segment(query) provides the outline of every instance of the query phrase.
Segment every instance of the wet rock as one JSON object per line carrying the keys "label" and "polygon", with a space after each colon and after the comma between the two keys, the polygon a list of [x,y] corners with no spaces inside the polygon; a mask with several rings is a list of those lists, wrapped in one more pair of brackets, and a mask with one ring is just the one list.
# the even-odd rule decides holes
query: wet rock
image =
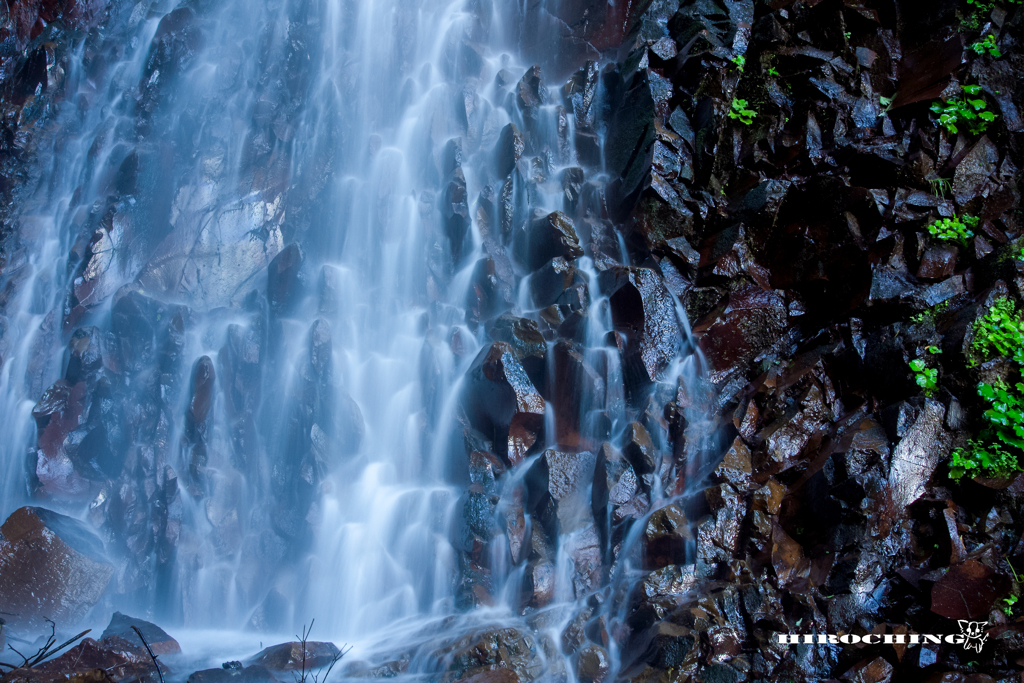
{"label": "wet rock", "polygon": [[533,637],[514,628],[503,628],[466,635],[429,654],[431,660],[449,663],[445,680],[459,680],[489,671],[507,670],[515,673],[518,678],[525,681],[534,680],[541,672],[542,666]]}
{"label": "wet rock", "polygon": [[83,381],[70,386],[66,380],[58,380],[43,394],[32,413],[37,426],[37,439],[35,473],[41,493],[48,496],[74,497],[87,495],[92,487],[84,476],[77,471],[71,456],[84,435],[79,429],[85,424],[88,417],[86,402],[88,389]]}
{"label": "wet rock", "polygon": [[694,539],[683,511],[674,505],[669,505],[654,512],[651,516],[643,533],[644,567],[650,569],[660,569],[669,565],[685,565],[687,547]]}
{"label": "wet rock", "polygon": [[740,490],[746,489],[750,480],[752,471],[751,452],[743,441],[737,437],[714,470],[714,475],[719,481],[728,483]]}
{"label": "wet rock", "polygon": [[545,308],[558,302],[563,293],[577,281],[576,269],[563,258],[559,257],[553,259],[534,272],[530,278],[530,290],[534,305],[538,308]]}
{"label": "wet rock", "polygon": [[979,620],[985,618],[994,603],[1010,589],[1009,577],[997,573],[994,569],[971,558],[962,564],[951,567],[936,581],[931,590],[931,612],[953,619]]}
{"label": "wet rock", "polygon": [[101,334],[98,328],[92,327],[75,330],[68,344],[65,363],[66,367],[65,376],[66,381],[73,385],[79,382],[90,382],[94,381],[103,364],[103,348]]}
{"label": "wet rock", "polygon": [[471,276],[471,283],[466,302],[467,311],[471,318],[478,321],[488,320],[508,310],[514,303],[514,278],[511,271],[511,266],[504,254],[500,253],[493,258],[483,258],[477,261]]}
{"label": "wet rock", "polygon": [[945,457],[949,449],[949,439],[943,427],[945,408],[941,403],[928,398],[923,410],[893,451],[889,472],[889,493],[893,507],[893,513],[900,516],[905,514],[908,506],[924,494],[926,485],[936,467]]}
{"label": "wet rock", "polygon": [[543,426],[545,402],[537,392],[519,361],[512,346],[505,342],[496,342],[480,352],[467,375],[463,403],[466,413],[474,427],[490,438],[503,456],[514,465],[520,462],[537,440]]}
{"label": "wet rock", "polygon": [[942,279],[951,276],[956,268],[958,249],[952,245],[937,245],[929,248],[922,258],[916,274],[918,278],[933,279]]}
{"label": "wet rock", "polygon": [[254,665],[236,668],[220,668],[203,670],[195,672],[188,677],[188,683],[273,683],[278,680],[267,666]]}
{"label": "wet rock", "polygon": [[535,509],[547,495],[554,502],[557,518],[557,528],[553,529],[555,535],[567,534],[585,528],[593,523],[588,495],[593,480],[597,457],[592,452],[563,452],[550,449],[544,452],[527,475],[531,509]]}
{"label": "wet rock", "polygon": [[894,669],[883,657],[878,657],[872,660],[865,660],[855,665],[842,676],[842,680],[849,681],[852,683],[887,683],[891,680]]}
{"label": "wet rock", "polygon": [[558,211],[545,215],[541,213],[535,215],[525,230],[520,230],[515,237],[516,258],[530,271],[535,271],[553,259],[560,257],[570,262],[583,255],[583,251],[571,220],[563,212]]}
{"label": "wet rock", "polygon": [[577,680],[583,683],[602,683],[607,677],[612,667],[607,652],[598,645],[590,645],[581,649],[577,656]]}
{"label": "wet rock", "polygon": [[621,449],[635,471],[641,475],[648,474],[656,471],[660,463],[660,455],[655,448],[647,431],[640,422],[631,422],[624,433]]}
{"label": "wet rock", "polygon": [[589,60],[584,67],[575,72],[563,88],[563,96],[567,106],[571,109],[577,130],[589,130],[593,128],[594,122],[594,114],[593,107],[598,87],[599,73],[598,63]]}
{"label": "wet rock", "polygon": [[614,326],[628,339],[623,368],[628,390],[634,391],[660,379],[677,352],[682,336],[676,314],[675,303],[660,277],[652,270],[645,268],[615,268],[602,275],[602,290],[609,294]]}
{"label": "wet rock", "polygon": [[267,296],[271,312],[277,315],[286,315],[294,311],[304,294],[301,276],[301,270],[304,260],[304,255],[301,248],[296,242],[284,248],[268,265]]}
{"label": "wet rock", "polygon": [[487,670],[459,679],[458,683],[520,683],[520,679],[514,670],[499,668],[500,669]]}
{"label": "wet rock", "polygon": [[181,648],[177,641],[156,625],[146,621],[128,616],[116,611],[101,636],[101,643],[108,638],[118,638],[129,643],[138,641],[138,636],[132,627],[139,628],[153,652],[158,655],[169,655],[181,652]]}
{"label": "wet rock", "polygon": [[502,129],[494,150],[495,167],[498,178],[505,178],[511,175],[523,153],[525,145],[522,135],[514,124],[510,123]]}
{"label": "wet rock", "polygon": [[197,15],[191,7],[182,7],[167,14],[161,20],[152,41],[147,58],[144,78],[148,79],[153,73],[160,71],[169,76],[181,71],[193,60],[201,42],[202,35],[197,23]]}
{"label": "wet rock", "polygon": [[307,641],[304,648],[302,642],[291,642],[272,646],[264,649],[249,661],[249,665],[263,666],[274,672],[286,672],[315,669],[329,665],[334,659],[340,656],[340,651],[333,643],[325,642]]}
{"label": "wet rock", "polygon": [[956,167],[952,187],[953,195],[959,204],[964,205],[983,193],[984,188],[990,177],[994,175],[999,159],[999,150],[993,142],[987,136],[983,136]]}
{"label": "wet rock", "polygon": [[185,430],[183,436],[183,445],[188,453],[187,458],[193,482],[200,482],[208,460],[208,447],[207,443],[210,426],[210,415],[215,387],[215,372],[212,360],[207,356],[202,356],[195,364],[192,374],[191,396],[185,418]]}
{"label": "wet rock", "polygon": [[566,214],[570,216],[575,216],[579,206],[585,180],[585,175],[583,169],[578,167],[572,167],[564,170],[562,174],[561,181],[563,192],[563,209]]}
{"label": "wet rock", "polygon": [[529,563],[525,572],[521,592],[524,607],[540,608],[549,604],[554,596],[556,579],[554,564],[545,560],[534,560]]}
{"label": "wet rock", "polygon": [[777,340],[785,328],[788,318],[785,300],[779,292],[762,290],[758,287],[751,286],[737,290],[730,295],[727,307],[701,339],[700,345],[714,371],[711,375],[712,381],[719,381],[735,369],[743,367]]}
{"label": "wet rock", "polygon": [[490,335],[493,340],[509,343],[515,351],[517,357],[533,384],[541,393],[546,395],[546,386],[547,382],[546,367],[547,344],[535,321],[506,314],[497,319],[490,331]]}
{"label": "wet rock", "polygon": [[585,426],[593,412],[603,407],[605,402],[605,381],[597,371],[586,359],[582,347],[565,340],[559,340],[553,349],[554,373],[554,391],[551,399],[555,414],[555,422],[557,443],[567,448],[582,448],[593,446],[584,442]]}
{"label": "wet rock", "polygon": [[5,620],[8,628],[25,629],[41,629],[44,625],[44,617],[51,618],[61,629],[75,626],[100,598],[114,573],[114,567],[109,563],[101,540],[82,522],[40,507],[23,507],[11,514],[0,529],[0,592],[4,597]]}

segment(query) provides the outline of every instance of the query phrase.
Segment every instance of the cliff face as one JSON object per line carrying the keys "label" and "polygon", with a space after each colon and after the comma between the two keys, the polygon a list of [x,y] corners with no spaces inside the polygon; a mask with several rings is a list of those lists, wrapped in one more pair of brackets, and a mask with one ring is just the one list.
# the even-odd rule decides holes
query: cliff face
{"label": "cliff face", "polygon": [[[440,531],[453,566],[451,601],[462,613],[503,603],[511,623],[495,630],[453,619],[346,671],[364,677],[429,671],[448,680],[526,680],[573,671],[579,681],[974,681],[1022,679],[1018,569],[1024,568],[1024,482],[1009,458],[1024,464],[1013,387],[1020,379],[1024,279],[1018,185],[1024,132],[1020,11],[1018,6],[876,1],[658,1],[525,3],[519,46],[539,64],[480,85],[491,6],[467,2],[468,29],[447,45],[445,81],[456,85],[416,155],[424,271],[408,299],[424,311],[415,324],[414,430],[423,468],[435,442],[454,434],[444,462],[444,484],[458,487],[452,523]],[[324,262],[337,237],[339,157],[387,159],[379,135],[360,138],[354,97],[325,97],[314,150],[301,147],[313,90],[306,65],[324,48],[307,7],[260,38],[253,80],[240,77],[243,49],[227,60],[222,91],[255,92],[238,149],[224,133],[211,148],[176,91],[212,32],[209,3],[195,1],[163,15],[125,87],[109,172],[73,197],[67,285],[56,308],[27,307],[39,320],[24,374],[36,436],[25,475],[33,496],[56,505],[85,505],[118,569],[100,607],[126,600],[192,624],[203,620],[201,601],[174,582],[207,562],[240,564],[231,581],[254,629],[275,630],[308,594],[285,580],[315,548],[332,474],[380,437],[335,363],[347,353],[351,301],[382,317],[368,293],[387,286]],[[63,157],[62,111],[89,111],[102,97],[82,87],[68,100],[68,59],[83,59],[85,79],[105,83],[146,11],[116,3],[0,3],[4,119],[0,150],[4,197],[3,306],[25,288],[40,220],[24,201]],[[988,640],[979,653],[955,643],[790,646],[778,634],[960,634],[959,620],[987,622]],[[386,165],[366,218],[387,250],[400,248]],[[460,271],[469,280],[464,300],[450,301]],[[20,340],[5,332],[1,356],[8,361]],[[559,206],[537,210],[554,186]],[[453,367],[466,369],[452,396]]]}

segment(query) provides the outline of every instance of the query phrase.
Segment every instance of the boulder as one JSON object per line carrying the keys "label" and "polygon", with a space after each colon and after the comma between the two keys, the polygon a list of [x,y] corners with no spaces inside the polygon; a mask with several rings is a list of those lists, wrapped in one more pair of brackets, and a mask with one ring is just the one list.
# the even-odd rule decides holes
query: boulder
{"label": "boulder", "polygon": [[680,508],[674,505],[669,505],[654,512],[648,521],[643,534],[644,567],[650,569],[660,569],[669,565],[681,565],[686,563],[687,546],[693,543],[694,537],[690,530],[686,516]]}
{"label": "boulder", "polygon": [[906,516],[908,506],[924,494],[926,485],[935,469],[949,451],[949,438],[942,426],[946,408],[936,400],[928,399],[922,412],[893,451],[889,472],[889,492],[893,513],[897,516]]}
{"label": "boulder", "polygon": [[543,427],[545,408],[545,401],[537,392],[519,361],[511,344],[504,342],[496,342],[480,352],[466,376],[463,398],[463,406],[472,425],[492,440],[499,455],[504,455],[512,465],[518,464],[536,442]]}
{"label": "boulder", "polygon": [[677,356],[682,339],[682,332],[677,319],[675,302],[657,273],[650,269],[618,267],[602,273],[602,290],[609,295],[614,326],[629,339],[624,355],[624,372],[628,390],[634,391],[662,378],[671,361]]}
{"label": "boulder", "polygon": [[584,442],[585,427],[592,412],[601,409],[605,403],[605,382],[599,372],[586,360],[583,347],[563,339],[556,343],[553,351],[554,369],[554,389],[551,398],[555,414],[556,441],[560,446],[573,449],[593,446]]}
{"label": "boulder", "polygon": [[304,648],[301,642],[294,641],[267,647],[246,663],[251,666],[262,666],[273,672],[287,672],[316,669],[327,666],[341,656],[341,652],[333,643],[327,642],[307,641]]}
{"label": "boulder", "polygon": [[87,387],[83,381],[72,385],[63,379],[56,382],[44,392],[32,412],[37,428],[35,476],[39,484],[39,492],[47,496],[74,497],[84,497],[89,495],[91,488],[89,481],[76,470],[72,457],[83,435],[80,430],[87,421]]}
{"label": "boulder", "polygon": [[495,169],[498,178],[506,178],[511,175],[523,153],[525,145],[522,135],[514,124],[510,123],[502,129],[493,152]]}
{"label": "boulder", "polygon": [[538,211],[524,229],[520,229],[515,236],[515,255],[519,262],[528,270],[532,272],[542,267],[552,259],[561,257],[570,263],[584,254],[572,221],[566,214],[556,211],[546,215]]}
{"label": "boulder", "polygon": [[0,529],[0,596],[7,626],[19,630],[39,629],[44,626],[44,618],[50,618],[62,629],[76,625],[100,598],[114,573],[114,568],[107,558],[102,541],[82,522],[49,510],[37,507],[23,507],[11,514]]}
{"label": "boulder", "polygon": [[490,329],[490,335],[493,340],[509,343],[515,351],[516,356],[534,385],[542,395],[546,395],[547,375],[546,371],[547,343],[535,321],[525,318],[520,318],[510,314],[506,314],[499,317]]}
{"label": "boulder", "polygon": [[[170,655],[180,653],[181,649],[178,642],[157,625],[125,615],[120,612],[115,612],[112,616],[111,620],[101,636],[101,644],[109,638],[117,638],[130,643],[140,643],[138,635],[132,627],[138,628],[155,655]],[[137,647],[142,647],[141,642]]]}

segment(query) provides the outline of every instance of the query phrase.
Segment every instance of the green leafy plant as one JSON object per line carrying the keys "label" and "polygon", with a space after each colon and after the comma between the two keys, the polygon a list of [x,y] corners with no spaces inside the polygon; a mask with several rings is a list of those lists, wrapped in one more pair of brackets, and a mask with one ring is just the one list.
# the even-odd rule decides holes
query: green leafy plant
{"label": "green leafy plant", "polygon": [[748,104],[747,100],[733,98],[731,105],[731,109],[728,114],[729,118],[736,119],[747,125],[751,125],[754,119],[758,114],[754,111],[747,108]]}
{"label": "green leafy plant", "polygon": [[[915,383],[922,388],[925,396],[929,397],[933,395],[938,386],[938,368],[928,368],[924,359],[919,358],[910,361],[909,366],[915,376]],[[928,346],[927,351],[932,354],[938,354],[942,351],[934,346]]]}
{"label": "green leafy plant", "polygon": [[779,77],[780,73],[773,67],[769,67],[768,72],[768,74],[772,76]]}
{"label": "green leafy plant", "polygon": [[1012,388],[1001,381],[994,384],[979,383],[977,390],[980,397],[989,402],[990,408],[984,412],[983,416],[991,427],[981,435],[991,437],[1005,445],[1024,450],[1024,384],[1018,383]]}
{"label": "green leafy plant", "polygon": [[1007,617],[1012,616],[1013,608],[1017,601],[1018,601],[1018,597],[1016,595],[1012,595],[1002,600],[1007,604],[1001,609]]}
{"label": "green leafy plant", "polygon": [[1024,324],[1014,302],[1006,297],[995,300],[983,317],[977,320],[974,325],[974,338],[971,345],[972,366],[977,364],[977,358],[989,359],[994,352],[1001,356],[1009,357],[1019,364],[1024,365]]}
{"label": "green leafy plant", "polygon": [[971,50],[980,55],[988,54],[997,59],[1003,55],[996,45],[996,39],[993,34],[989,34],[982,40],[975,42],[970,46]]}
{"label": "green leafy plant", "polygon": [[933,319],[937,316],[945,312],[949,307],[949,300],[940,303],[915,315],[910,317],[911,323],[920,324]]}
{"label": "green leafy plant", "polygon": [[1009,475],[1019,470],[1017,458],[998,445],[985,443],[979,440],[969,440],[967,448],[955,449],[949,462],[949,478],[957,482],[965,475],[969,477],[981,476],[997,478]]}
{"label": "green leafy plant", "polygon": [[967,240],[974,236],[973,228],[977,227],[979,221],[978,217],[965,216],[961,219],[955,215],[951,218],[944,218],[931,223],[927,228],[932,237],[945,241],[952,241],[966,244]]}
{"label": "green leafy plant", "polygon": [[960,97],[933,103],[930,110],[939,115],[938,124],[953,134],[957,134],[959,129],[957,124],[966,125],[971,134],[977,135],[985,131],[988,125],[998,117],[995,113],[986,110],[987,104],[983,98],[976,97],[981,93],[981,86],[975,85],[962,86],[963,93]]}
{"label": "green leafy plant", "polygon": [[744,71],[745,63],[745,56],[741,55],[736,55],[729,60],[736,66],[737,70],[741,73]]}

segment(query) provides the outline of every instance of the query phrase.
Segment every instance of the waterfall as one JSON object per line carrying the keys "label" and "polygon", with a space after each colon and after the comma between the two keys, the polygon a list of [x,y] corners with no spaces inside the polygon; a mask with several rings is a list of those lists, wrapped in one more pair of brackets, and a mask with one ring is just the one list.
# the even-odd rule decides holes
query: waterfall
{"label": "waterfall", "polygon": [[[592,141],[603,137],[601,60],[594,50],[571,51],[536,5],[486,0],[200,0],[184,3],[144,0],[112,7],[104,31],[77,46],[54,124],[42,139],[19,203],[22,240],[14,268],[5,270],[7,332],[0,384],[4,516],[32,500],[90,522],[120,561],[109,594],[97,609],[129,609],[187,629],[287,633],[316,618],[317,637],[353,643],[367,667],[402,661],[402,672],[429,672],[438,664],[427,656],[468,633],[498,627],[542,634],[538,660],[552,677],[569,666],[553,643],[581,613],[620,667],[616,644],[628,593],[644,572],[637,552],[651,513],[698,490],[703,454],[713,450],[711,404],[683,306],[630,253],[602,207],[608,176]],[[621,513],[632,525],[614,539],[612,512],[593,509],[594,472],[608,472],[621,447],[651,459]]]}

